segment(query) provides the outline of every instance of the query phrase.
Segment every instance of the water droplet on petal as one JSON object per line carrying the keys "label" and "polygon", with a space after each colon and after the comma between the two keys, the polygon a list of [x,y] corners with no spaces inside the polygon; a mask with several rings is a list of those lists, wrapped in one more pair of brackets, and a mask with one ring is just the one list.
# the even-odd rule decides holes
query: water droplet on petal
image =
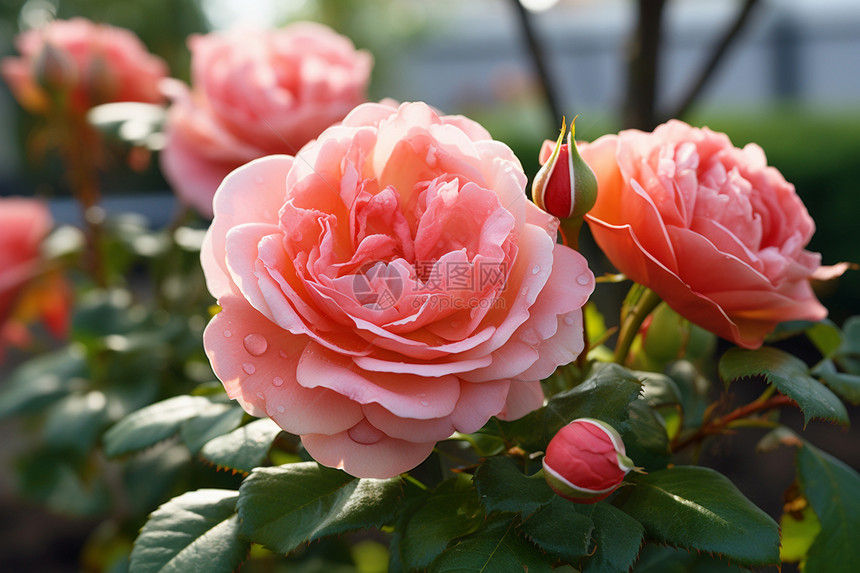
{"label": "water droplet on petal", "polygon": [[256,395],[259,399],[264,399],[264,396],[262,392],[257,392]]}
{"label": "water droplet on petal", "polygon": [[575,322],[575,321],[573,317],[568,315],[564,317],[564,323],[569,326],[573,325]]}
{"label": "water droplet on petal", "polygon": [[285,407],[281,405],[277,406],[277,411],[280,413],[284,413],[285,411]]}
{"label": "water droplet on petal", "polygon": [[228,338],[232,337],[232,332],[229,330],[224,330],[223,334],[224,336],[224,337]]}
{"label": "water droplet on petal", "polygon": [[419,402],[421,406],[425,407],[429,407],[429,402],[425,400],[422,400]]}
{"label": "water droplet on petal", "polygon": [[590,277],[586,274],[582,274],[577,277],[577,283],[584,286],[590,283]]}
{"label": "water droplet on petal", "polygon": [[274,377],[272,381],[273,385],[276,386],[282,386],[284,381],[283,380],[281,377]]}
{"label": "water droplet on petal", "polygon": [[533,346],[540,344],[542,340],[534,328],[529,328],[521,334],[521,340],[527,344]]}
{"label": "water droplet on petal", "polygon": [[534,275],[538,274],[540,271],[540,267],[539,265],[535,265],[531,270],[531,273]]}
{"label": "water droplet on petal", "polygon": [[522,296],[526,296],[528,294],[529,288],[530,287],[526,286],[521,289],[520,293]]}
{"label": "water droplet on petal", "polygon": [[296,230],[292,232],[291,236],[292,240],[297,241],[297,242],[302,240],[303,239],[303,235],[300,231]]}
{"label": "water droplet on petal", "polygon": [[255,373],[256,369],[255,365],[253,363],[247,362],[242,365],[243,370],[249,375],[251,375]]}
{"label": "water droplet on petal", "polygon": [[247,352],[253,356],[260,356],[267,350],[268,344],[266,338],[259,334],[252,333],[245,337],[243,343]]}
{"label": "water droplet on petal", "polygon": [[280,349],[279,354],[282,358],[287,359],[288,357],[287,353],[283,350],[281,350]]}

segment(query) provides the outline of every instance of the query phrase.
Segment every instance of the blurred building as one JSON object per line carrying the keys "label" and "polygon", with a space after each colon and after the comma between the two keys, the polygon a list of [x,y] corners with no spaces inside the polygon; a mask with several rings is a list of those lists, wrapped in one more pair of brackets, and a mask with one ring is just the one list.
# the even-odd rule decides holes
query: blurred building
{"label": "blurred building", "polygon": [[[777,100],[798,103],[811,108],[860,108],[860,4],[854,0],[761,0],[703,95],[701,103],[709,107],[734,108],[750,106],[765,107]],[[530,80],[530,66],[510,2],[501,0],[474,0],[459,3],[443,2],[452,9],[447,26],[438,27],[400,57],[395,85],[389,86],[392,97],[405,100],[423,99],[449,111],[470,103],[488,103],[516,94]],[[624,54],[627,39],[634,25],[634,2],[622,0],[561,0],[549,9],[532,14],[563,101],[572,111],[609,112],[617,108],[623,98],[625,77]],[[723,32],[730,25],[741,2],[726,0],[678,0],[667,2],[659,95],[660,103],[669,104],[681,96]],[[531,4],[548,0],[523,0]]]}

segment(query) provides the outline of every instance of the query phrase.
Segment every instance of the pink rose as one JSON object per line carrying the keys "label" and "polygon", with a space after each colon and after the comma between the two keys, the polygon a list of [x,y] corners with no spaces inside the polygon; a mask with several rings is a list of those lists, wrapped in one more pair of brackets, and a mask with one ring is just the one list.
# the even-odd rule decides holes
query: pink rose
{"label": "pink rose", "polygon": [[204,242],[202,262],[208,285],[222,309],[208,325],[203,342],[215,371],[229,394],[254,416],[269,416],[287,431],[301,436],[305,448],[317,461],[360,477],[389,477],[413,468],[430,454],[436,442],[456,432],[475,432],[494,415],[513,420],[541,405],[543,398],[539,381],[583,351],[581,308],[593,289],[594,279],[582,255],[555,242],[558,220],[540,211],[526,199],[524,173],[512,152],[475,122],[460,116],[439,116],[425,104],[413,103],[394,108],[378,104],[362,104],[293,157],[273,156],[257,160],[229,174],[214,197],[214,220]]}
{"label": "pink rose", "polygon": [[41,29],[33,29],[20,34],[15,42],[21,58],[5,58],[2,63],[2,74],[22,107],[36,113],[48,112],[52,95],[45,90],[45,86],[67,98],[69,109],[76,113],[83,113],[95,105],[111,102],[132,101],[157,103],[163,100],[157,84],[167,73],[166,64],[159,58],[149,53],[137,37],[130,31],[103,24],[97,24],[83,18],[74,18],[70,20],[56,20]]}
{"label": "pink rose", "polygon": [[559,430],[549,443],[543,462],[544,477],[552,489],[564,498],[577,503],[591,504],[606,498],[620,486],[627,473],[634,468],[633,462],[626,455],[626,449],[620,435],[613,427],[603,421],[590,418],[581,418],[571,422]]}
{"label": "pink rose", "polygon": [[249,161],[266,155],[284,153],[295,154],[301,147],[366,99],[366,91],[373,59],[366,51],[357,51],[349,39],[320,24],[302,22],[277,30],[241,30],[190,37],[189,44],[192,56],[192,91],[177,81],[166,85],[174,102],[167,119],[167,144],[161,155],[163,171],[180,197],[206,216],[212,216],[212,197],[224,177],[235,168]]}
{"label": "pink rose", "polygon": [[[37,200],[25,198],[1,198],[0,203],[0,359],[2,359],[5,343],[9,339],[20,338],[20,328],[10,320],[15,313],[17,304],[26,286],[40,271],[41,260],[40,248],[52,225],[52,218],[46,206]],[[55,322],[60,318],[51,314],[48,318]],[[59,330],[64,324],[55,324]]]}
{"label": "pink rose", "polygon": [[726,135],[692,127],[680,121],[670,121],[649,133],[633,130],[605,136],[581,148],[581,154],[597,173],[599,193],[595,207],[585,216],[595,240],[616,268],[636,282],[651,288],[674,310],[692,322],[745,348],[757,348],[780,321],[821,319],[828,313],[815,297],[808,280],[820,265],[820,255],[804,250],[814,231],[814,224],[793,188],[774,167],[768,167],[762,149],[752,143],[741,149],[733,147]]}

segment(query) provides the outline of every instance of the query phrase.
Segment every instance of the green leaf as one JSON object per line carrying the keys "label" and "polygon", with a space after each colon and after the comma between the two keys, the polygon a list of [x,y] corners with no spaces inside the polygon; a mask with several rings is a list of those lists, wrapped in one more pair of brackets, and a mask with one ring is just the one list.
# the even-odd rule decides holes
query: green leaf
{"label": "green leaf", "polygon": [[238,405],[231,403],[224,404],[220,403],[213,403],[197,416],[189,420],[181,426],[180,435],[192,454],[196,454],[210,440],[227,433],[238,427],[244,417],[244,412]]}
{"label": "green leaf", "polygon": [[546,443],[565,425],[575,419],[582,417],[593,417],[604,421],[620,430],[626,427],[629,403],[638,397],[642,389],[642,384],[634,373],[616,364],[601,364],[595,366],[593,373],[583,383],[567,392],[557,395],[547,405],[544,419]]}
{"label": "green leaf", "polygon": [[525,517],[531,514],[541,506],[550,502],[556,495],[548,485],[541,475],[537,477],[526,477],[509,457],[495,457],[487,460],[476,471],[474,481],[481,501],[488,513],[501,512],[519,512]]}
{"label": "green leaf", "polygon": [[664,547],[648,544],[643,548],[635,569],[636,573],[734,573],[747,572],[748,570],[728,562],[714,559],[706,555],[701,555],[670,547]]}
{"label": "green leaf", "polygon": [[441,483],[421,504],[420,508],[407,521],[398,547],[403,567],[407,570],[418,569],[426,569],[447,546],[451,540],[472,533],[480,526],[484,518],[483,509],[478,499],[477,493],[468,475],[460,474]]}
{"label": "green leaf", "polygon": [[642,398],[651,406],[681,403],[681,394],[677,384],[672,378],[664,374],[653,372],[640,372],[638,371],[634,373],[642,383]]}
{"label": "green leaf", "polygon": [[729,480],[717,472],[708,468],[692,466],[678,466],[628,478],[634,487],[628,487],[618,498],[620,508],[644,525],[649,537],[660,542],[687,549],[719,554],[734,562],[749,565],[766,565],[779,563],[779,537],[777,523],[740,493]]}
{"label": "green leaf", "polygon": [[833,356],[834,360],[839,364],[842,369],[852,374],[860,375],[860,316],[854,316],[844,322],[842,332],[842,340],[840,345]]}
{"label": "green leaf", "polygon": [[97,473],[84,474],[78,466],[60,457],[56,451],[43,448],[28,451],[16,464],[18,487],[23,497],[33,500],[57,513],[78,516],[103,516],[110,508],[110,496],[104,475]]}
{"label": "green leaf", "polygon": [[577,511],[575,504],[558,496],[554,496],[551,502],[541,507],[521,525],[520,530],[530,541],[548,553],[560,559],[574,564],[581,558],[588,555],[592,532],[594,525],[590,517]]}
{"label": "green leaf", "polygon": [[201,457],[219,467],[248,473],[264,461],[275,438],[282,430],[270,418],[263,418],[249,423],[234,430],[227,434],[216,437],[205,444],[199,453]]}
{"label": "green leaf", "polygon": [[812,374],[816,376],[835,392],[853,404],[856,405],[860,404],[860,375],[838,372],[834,363],[830,360],[824,360],[813,370]]}
{"label": "green leaf", "polygon": [[546,406],[518,420],[511,422],[498,422],[503,432],[511,441],[518,442],[531,451],[545,450],[546,446],[552,437],[565,425],[576,418],[591,417],[600,419],[620,430],[626,428],[628,413],[628,404],[638,397],[642,387],[637,377],[630,371],[618,365],[604,363],[595,365],[591,375],[583,382],[570,390],[557,394],[551,398]]}
{"label": "green leaf", "polygon": [[238,507],[244,538],[264,545],[271,550],[285,555],[299,545],[325,536],[363,528],[382,526],[393,517],[402,490],[399,477],[387,479],[356,479],[342,471],[323,467],[312,461],[271,468],[256,468],[241,486]]}
{"label": "green leaf", "polygon": [[860,475],[841,461],[807,443],[798,449],[797,458],[798,480],[805,495],[821,523],[821,531],[809,549],[805,570],[809,572],[846,573],[855,571],[860,560],[860,546],[857,535],[860,530]]}
{"label": "green leaf", "polygon": [[62,399],[53,405],[48,412],[43,430],[44,441],[53,449],[60,450],[72,451],[82,454],[89,452],[98,439],[99,432],[109,423],[108,416],[108,402],[102,391],[94,390],[89,392],[75,392]]}
{"label": "green leaf", "polygon": [[134,544],[130,560],[130,573],[183,573],[195,571],[205,571],[209,573],[228,573],[234,571],[248,555],[250,544],[239,538],[239,524],[235,511],[238,493],[230,490],[202,489],[186,493],[169,501],[153,512]]}
{"label": "green leaf", "polygon": [[780,392],[797,403],[804,415],[804,425],[812,418],[820,418],[848,425],[849,421],[845,406],[837,396],[817,380],[809,375],[807,366],[803,361],[787,353],[772,347],[763,347],[756,350],[733,348],[725,353],[719,363],[719,374],[727,386],[733,381],[749,377],[762,377]]}
{"label": "green leaf", "polygon": [[690,361],[680,360],[669,365],[666,370],[666,374],[676,383],[681,399],[681,404],[684,427],[700,427],[705,411],[710,403],[710,398],[712,383],[698,372],[696,368]]}
{"label": "green leaf", "polygon": [[56,351],[39,356],[24,363],[12,373],[0,392],[0,420],[16,414],[31,414],[38,411],[73,391],[85,388],[88,371],[85,356],[78,345],[71,345]]}
{"label": "green leaf", "polygon": [[643,467],[649,471],[665,468],[671,458],[668,435],[666,429],[658,415],[647,403],[645,399],[637,399],[630,404],[629,413],[629,425],[627,430],[621,434],[625,447],[627,456],[631,458],[637,466]]}
{"label": "green leaf", "polygon": [[804,559],[818,534],[821,530],[821,525],[813,509],[808,505],[798,512],[787,512],[782,515],[780,521],[781,540],[780,557],[782,562],[796,562]]}
{"label": "green leaf", "polygon": [[615,507],[603,502],[599,502],[592,506],[579,506],[578,511],[590,516],[594,525],[593,536],[595,543],[592,557],[586,562],[582,573],[624,572],[629,570],[638,556],[644,535],[644,527],[632,517]]}
{"label": "green leaf", "polygon": [[839,347],[842,340],[842,336],[840,330],[832,321],[826,319],[818,323],[811,325],[806,331],[807,336],[823,356],[831,356]]}
{"label": "green leaf", "polygon": [[483,527],[474,533],[458,541],[436,559],[429,569],[433,571],[444,571],[448,573],[507,573],[525,571],[532,573],[551,573],[552,569],[549,559],[536,547],[516,534],[517,518],[505,517],[488,521]]}
{"label": "green leaf", "polygon": [[146,516],[157,506],[167,501],[179,491],[188,489],[187,484],[192,471],[191,457],[186,447],[175,443],[167,443],[145,450],[122,464],[122,478],[130,510],[134,516]]}
{"label": "green leaf", "polygon": [[213,403],[205,397],[183,395],[167,399],[131,413],[109,429],[103,436],[106,456],[113,457],[142,449],[155,444],[177,433],[182,423],[206,411]]}

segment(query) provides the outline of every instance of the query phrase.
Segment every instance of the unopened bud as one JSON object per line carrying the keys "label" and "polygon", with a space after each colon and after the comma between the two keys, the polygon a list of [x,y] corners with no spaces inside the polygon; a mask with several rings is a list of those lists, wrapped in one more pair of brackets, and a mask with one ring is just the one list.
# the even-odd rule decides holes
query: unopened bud
{"label": "unopened bud", "polygon": [[635,468],[633,462],[626,455],[625,447],[620,435],[613,427],[602,421],[590,418],[580,418],[563,427],[550,441],[543,462],[544,477],[552,489],[561,496],[576,503],[590,504],[604,499],[620,486],[627,473]]}
{"label": "unopened bud", "polygon": [[68,92],[73,88],[76,82],[76,71],[74,63],[70,56],[63,50],[54,46],[49,42],[45,42],[34,63],[34,74],[36,81],[46,92],[52,96]]}
{"label": "unopened bud", "polygon": [[549,213],[562,219],[574,217],[581,218],[594,206],[597,196],[597,185],[596,178],[592,170],[579,154],[573,137],[575,133],[575,118],[568,133],[563,123],[559,137],[553,146],[551,141],[545,142],[541,152],[542,167],[536,176],[532,186],[533,199],[537,206]]}

